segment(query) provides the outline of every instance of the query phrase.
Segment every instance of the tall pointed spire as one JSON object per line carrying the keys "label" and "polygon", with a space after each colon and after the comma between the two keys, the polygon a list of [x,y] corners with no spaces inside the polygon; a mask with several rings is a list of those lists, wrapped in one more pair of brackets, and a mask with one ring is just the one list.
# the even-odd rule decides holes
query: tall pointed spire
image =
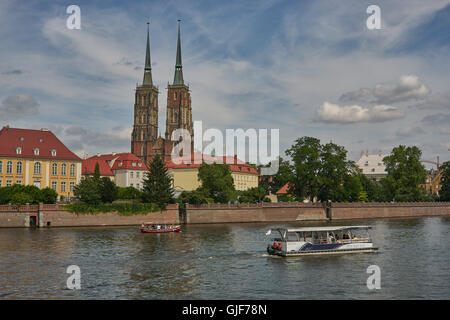
{"label": "tall pointed spire", "polygon": [[149,30],[149,22],[147,22],[147,38],[146,53],[145,64],[143,81],[143,85],[145,86],[152,85],[151,63],[150,52]]}
{"label": "tall pointed spire", "polygon": [[184,85],[183,75],[182,70],[182,66],[181,49],[180,30],[180,19],[178,19],[178,35],[177,50],[176,59],[175,72],[173,85]]}

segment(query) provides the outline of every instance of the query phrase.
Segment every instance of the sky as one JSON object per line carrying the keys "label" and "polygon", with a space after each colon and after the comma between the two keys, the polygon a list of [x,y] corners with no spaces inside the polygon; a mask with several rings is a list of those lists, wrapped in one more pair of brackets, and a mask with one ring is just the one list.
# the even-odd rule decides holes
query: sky
{"label": "sky", "polygon": [[[129,152],[133,119],[134,91],[137,84],[142,82],[145,54],[147,21],[150,21],[150,40],[153,82],[159,89],[159,129],[164,137],[167,90],[167,83],[173,81],[177,34],[177,19],[181,19],[181,36],[184,80],[190,86],[194,121],[202,121],[204,129],[280,129],[280,155],[301,136],[314,136],[326,143],[331,141],[345,147],[351,160],[358,160],[361,151],[389,153],[397,145],[415,145],[421,148],[424,160],[450,161],[450,1],[439,0],[427,1],[418,0],[398,1],[331,0],[185,1],[59,1],[34,0],[22,1],[0,0],[0,126],[51,130],[73,151],[81,156],[115,152]],[[67,7],[74,4],[81,8],[81,30],[66,28]],[[369,30],[366,25],[368,5],[380,6],[381,29]]]}

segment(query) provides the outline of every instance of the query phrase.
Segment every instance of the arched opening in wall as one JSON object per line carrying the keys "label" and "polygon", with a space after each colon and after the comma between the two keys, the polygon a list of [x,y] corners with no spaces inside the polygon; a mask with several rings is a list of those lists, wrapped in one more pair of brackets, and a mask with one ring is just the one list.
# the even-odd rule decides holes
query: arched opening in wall
{"label": "arched opening in wall", "polygon": [[143,153],[145,152],[145,148],[144,147],[146,146],[142,145],[141,148],[141,150],[140,155],[142,156],[146,155]]}

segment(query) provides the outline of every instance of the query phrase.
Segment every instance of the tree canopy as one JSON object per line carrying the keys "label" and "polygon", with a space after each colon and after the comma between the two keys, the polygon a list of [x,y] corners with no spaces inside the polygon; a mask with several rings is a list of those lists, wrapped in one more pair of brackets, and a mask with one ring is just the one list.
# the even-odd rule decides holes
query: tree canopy
{"label": "tree canopy", "polygon": [[148,166],[148,171],[144,180],[143,186],[142,197],[143,202],[150,203],[156,203],[162,211],[169,203],[174,202],[174,196],[173,181],[172,177],[168,172],[163,160],[158,153],[156,154]]}

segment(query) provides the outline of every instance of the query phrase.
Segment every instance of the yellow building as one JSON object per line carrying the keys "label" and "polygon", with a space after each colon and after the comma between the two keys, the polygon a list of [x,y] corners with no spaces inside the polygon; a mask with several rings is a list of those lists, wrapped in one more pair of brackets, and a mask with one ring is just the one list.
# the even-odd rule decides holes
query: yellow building
{"label": "yellow building", "polygon": [[36,130],[10,128],[7,126],[0,129],[0,187],[9,186],[15,184],[30,185],[34,185],[42,189],[48,187],[53,188],[60,196],[69,197],[73,196],[73,188],[81,180],[81,168],[82,160],[68,149],[52,132],[46,129]]}
{"label": "yellow building", "polygon": [[437,171],[433,169],[431,169],[431,170],[427,172],[427,176],[425,182],[426,183],[419,185],[424,189],[425,189],[428,194],[437,195],[439,195],[439,192],[442,186],[441,185],[441,179],[443,174],[443,170],[439,170]]}
{"label": "yellow building", "polygon": [[[165,163],[173,179],[173,186],[176,192],[180,193],[183,191],[193,191],[202,185],[198,178],[198,170],[201,164],[202,163],[194,163],[194,159],[192,159],[191,163],[184,163],[176,164],[176,161],[169,161]],[[258,187],[258,179],[259,175],[258,170],[254,167],[237,159],[236,155],[235,157],[220,157],[222,161],[221,163],[228,164],[230,169],[234,184],[235,189],[238,190],[244,191],[254,187]],[[220,158],[207,155],[202,155],[196,154],[195,157],[202,157],[203,161],[211,163]]]}

